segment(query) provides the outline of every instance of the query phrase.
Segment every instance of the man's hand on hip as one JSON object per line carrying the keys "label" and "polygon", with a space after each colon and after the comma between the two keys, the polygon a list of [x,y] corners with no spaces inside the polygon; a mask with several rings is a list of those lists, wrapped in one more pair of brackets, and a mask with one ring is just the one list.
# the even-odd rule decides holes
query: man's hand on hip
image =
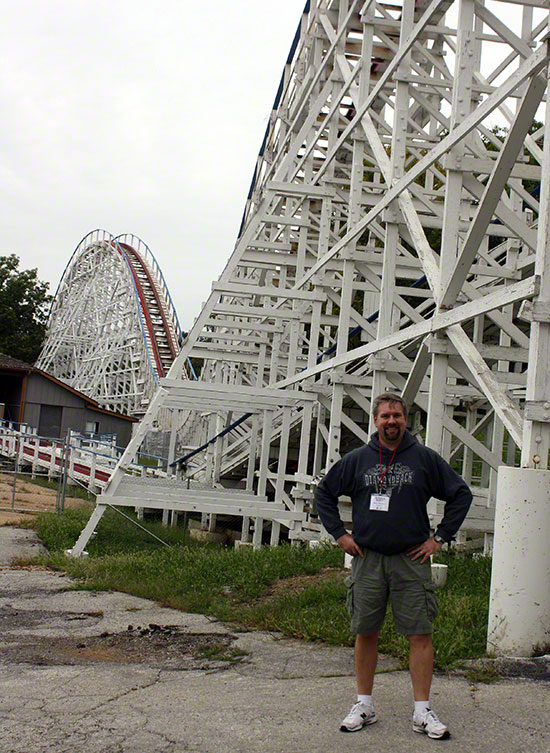
{"label": "man's hand on hip", "polygon": [[346,533],[337,539],[337,543],[340,548],[346,553],[353,556],[357,555],[364,556],[362,549],[358,545],[350,534]]}
{"label": "man's hand on hip", "polygon": [[410,550],[407,554],[413,560],[415,560],[422,556],[421,563],[423,563],[432,555],[436,553],[442,548],[442,544],[434,540],[433,536],[426,540],[426,541]]}

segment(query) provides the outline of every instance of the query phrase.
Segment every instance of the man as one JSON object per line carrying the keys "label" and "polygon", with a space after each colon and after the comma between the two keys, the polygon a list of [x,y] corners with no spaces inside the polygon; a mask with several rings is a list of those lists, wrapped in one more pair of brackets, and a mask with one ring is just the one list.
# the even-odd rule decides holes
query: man
{"label": "man", "polygon": [[[455,535],[466,515],[472,500],[472,494],[463,479],[434,451],[418,443],[406,429],[407,408],[402,398],[392,393],[385,393],[375,398],[372,407],[376,430],[368,444],[347,454],[330,469],[317,488],[315,496],[318,513],[324,526],[343,551],[353,556],[351,574],[348,580],[348,608],[351,618],[351,629],[355,634],[355,668],[358,698],[339,728],[345,732],[354,732],[376,721],[372,691],[378,651],[378,637],[390,597],[396,631],[408,635],[410,652],[409,663],[414,696],[413,730],[435,739],[447,739],[451,734],[431,709],[429,699],[433,669],[432,622],[437,613],[437,604],[432,585],[430,557]],[[434,535],[430,535],[430,526],[426,507],[431,496],[446,502],[444,516]],[[347,533],[338,512],[338,497],[349,495],[352,501],[352,534]]]}

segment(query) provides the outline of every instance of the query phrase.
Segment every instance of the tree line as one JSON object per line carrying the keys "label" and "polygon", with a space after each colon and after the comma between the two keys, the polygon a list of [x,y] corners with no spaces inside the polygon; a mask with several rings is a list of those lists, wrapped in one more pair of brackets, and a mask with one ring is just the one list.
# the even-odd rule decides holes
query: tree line
{"label": "tree line", "polygon": [[41,350],[45,337],[49,306],[53,298],[48,292],[49,283],[39,280],[37,269],[19,270],[20,259],[15,253],[7,256],[0,256],[0,352],[31,364],[35,362]]}

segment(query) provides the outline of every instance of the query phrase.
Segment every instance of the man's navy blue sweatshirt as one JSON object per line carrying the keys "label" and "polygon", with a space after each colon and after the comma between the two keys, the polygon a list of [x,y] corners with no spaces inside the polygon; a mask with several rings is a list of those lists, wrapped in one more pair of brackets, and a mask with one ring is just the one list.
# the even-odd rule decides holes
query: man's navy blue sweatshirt
{"label": "man's navy blue sweatshirt", "polygon": [[[435,451],[418,443],[406,430],[388,469],[393,452],[379,443],[378,431],[372,435],[368,444],[348,453],[329,470],[316,489],[315,498],[318,514],[326,530],[336,539],[346,533],[338,511],[338,497],[345,495],[351,497],[352,503],[353,538],[359,546],[387,555],[405,552],[427,540],[430,535],[430,525],[426,507],[431,497],[444,501],[446,505],[443,519],[437,529],[438,534],[449,541],[457,532],[467,513],[472,500],[472,494],[466,483]],[[371,494],[389,494],[389,508],[387,512],[370,508]]]}

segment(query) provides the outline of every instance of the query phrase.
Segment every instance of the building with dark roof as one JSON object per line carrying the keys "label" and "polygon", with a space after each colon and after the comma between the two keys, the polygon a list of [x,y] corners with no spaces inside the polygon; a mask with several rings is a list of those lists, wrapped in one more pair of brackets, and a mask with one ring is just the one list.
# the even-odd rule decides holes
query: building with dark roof
{"label": "building with dark roof", "polygon": [[126,446],[132,434],[132,427],[137,419],[102,408],[95,400],[87,396],[47,373],[15,358],[0,353],[0,418],[17,424],[22,423],[36,429],[39,435],[54,438],[65,438],[68,429],[82,433],[92,433],[98,435],[116,435],[116,445]]}

